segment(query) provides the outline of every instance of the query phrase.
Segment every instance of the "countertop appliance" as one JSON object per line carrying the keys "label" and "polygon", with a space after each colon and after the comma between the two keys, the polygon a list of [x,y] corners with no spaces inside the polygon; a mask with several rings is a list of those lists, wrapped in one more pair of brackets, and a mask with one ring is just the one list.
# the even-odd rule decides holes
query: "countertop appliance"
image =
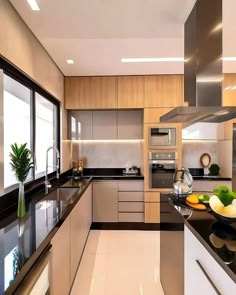
{"label": "countertop appliance", "polygon": [[185,195],[192,193],[193,180],[192,176],[189,171],[189,170],[183,167],[182,169],[176,171],[174,175],[173,192],[174,194],[179,196],[183,195],[187,196]]}
{"label": "countertop appliance", "polygon": [[149,176],[150,182],[150,188],[172,188],[173,186],[173,178],[175,171],[176,173],[177,165],[177,153],[175,152],[150,152],[149,155],[149,166],[150,178]]}
{"label": "countertop appliance", "polygon": [[150,149],[165,148],[176,148],[177,146],[177,132],[176,128],[172,127],[170,128],[164,127],[166,128],[154,127],[149,127],[149,147]]}
{"label": "countertop appliance", "polygon": [[184,295],[184,218],[188,218],[192,215],[192,210],[190,209],[183,208],[177,204],[175,204],[174,200],[167,194],[160,193],[160,198],[160,278],[161,282],[165,295]]}

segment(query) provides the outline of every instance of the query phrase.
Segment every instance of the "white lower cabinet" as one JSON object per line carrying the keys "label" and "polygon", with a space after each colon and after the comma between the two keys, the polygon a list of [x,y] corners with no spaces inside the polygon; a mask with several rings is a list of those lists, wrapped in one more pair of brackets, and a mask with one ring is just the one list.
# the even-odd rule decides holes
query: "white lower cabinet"
{"label": "white lower cabinet", "polygon": [[118,186],[117,181],[108,181],[104,180],[106,181],[94,181],[93,184],[93,222],[118,222]]}
{"label": "white lower cabinet", "polygon": [[52,248],[51,262],[50,281],[50,295],[68,295],[74,279],[89,232],[92,221],[92,195],[91,184],[86,190],[76,205],[51,240]]}
{"label": "white lower cabinet", "polygon": [[184,265],[185,271],[184,278],[184,288],[185,290],[184,295],[216,295],[214,294],[229,295],[236,294],[236,284],[228,275],[224,270],[192,233],[185,225],[184,234],[184,244],[185,252]]}

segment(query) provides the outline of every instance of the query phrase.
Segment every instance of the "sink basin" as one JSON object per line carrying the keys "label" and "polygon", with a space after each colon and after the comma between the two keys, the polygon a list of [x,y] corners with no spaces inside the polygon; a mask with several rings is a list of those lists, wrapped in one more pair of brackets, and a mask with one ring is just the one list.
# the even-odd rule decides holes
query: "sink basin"
{"label": "sink basin", "polygon": [[72,203],[74,200],[78,195],[79,189],[77,188],[69,188],[61,187],[59,188],[58,188],[49,193],[47,196],[45,196],[44,200],[50,200],[61,201],[69,203]]}
{"label": "sink basin", "polygon": [[88,179],[92,177],[88,175],[87,175],[85,176],[69,176],[66,178],[73,180],[79,180]]}

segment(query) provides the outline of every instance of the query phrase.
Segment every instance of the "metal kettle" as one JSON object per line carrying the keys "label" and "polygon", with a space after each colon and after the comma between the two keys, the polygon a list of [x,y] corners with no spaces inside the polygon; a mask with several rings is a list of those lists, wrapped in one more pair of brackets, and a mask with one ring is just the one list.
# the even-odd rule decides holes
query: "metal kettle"
{"label": "metal kettle", "polygon": [[182,169],[176,171],[173,178],[173,193],[176,195],[186,195],[192,193],[192,191],[193,179],[191,174],[188,169],[187,169],[183,167]]}

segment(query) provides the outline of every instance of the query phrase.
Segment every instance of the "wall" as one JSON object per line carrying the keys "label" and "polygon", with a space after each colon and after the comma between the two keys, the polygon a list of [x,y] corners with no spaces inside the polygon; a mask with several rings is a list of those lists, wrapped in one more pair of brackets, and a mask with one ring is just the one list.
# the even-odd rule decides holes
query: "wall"
{"label": "wall", "polygon": [[[211,157],[211,162],[214,163],[218,163],[218,152],[217,154],[218,145],[217,141],[183,141],[182,143],[183,167],[190,168],[200,168],[202,167],[200,163],[200,158],[203,153],[208,153]],[[206,170],[208,174],[208,169],[206,169]]]}
{"label": "wall", "polygon": [[125,168],[127,164],[129,167],[134,165],[142,168],[143,159],[142,161],[143,153],[142,151],[143,147],[143,140],[117,141],[96,141],[72,141],[72,160],[78,160],[79,156],[86,157],[86,168]]}
{"label": "wall", "polygon": [[54,96],[61,101],[63,101],[64,93],[64,76],[41,44],[26,25],[12,6],[8,0],[0,0],[0,17],[1,21],[0,32],[0,54],[7,59]]}
{"label": "wall", "polygon": [[0,0],[0,18],[1,22],[0,31],[0,55],[7,60],[43,88],[55,97],[61,102],[61,124],[62,128],[61,133],[61,149],[62,153],[61,160],[61,167],[63,172],[70,168],[70,158],[68,152],[70,149],[70,144],[67,140],[67,118],[66,111],[64,111],[64,77],[62,73],[44,48],[28,27],[26,25],[10,3],[8,0]]}

